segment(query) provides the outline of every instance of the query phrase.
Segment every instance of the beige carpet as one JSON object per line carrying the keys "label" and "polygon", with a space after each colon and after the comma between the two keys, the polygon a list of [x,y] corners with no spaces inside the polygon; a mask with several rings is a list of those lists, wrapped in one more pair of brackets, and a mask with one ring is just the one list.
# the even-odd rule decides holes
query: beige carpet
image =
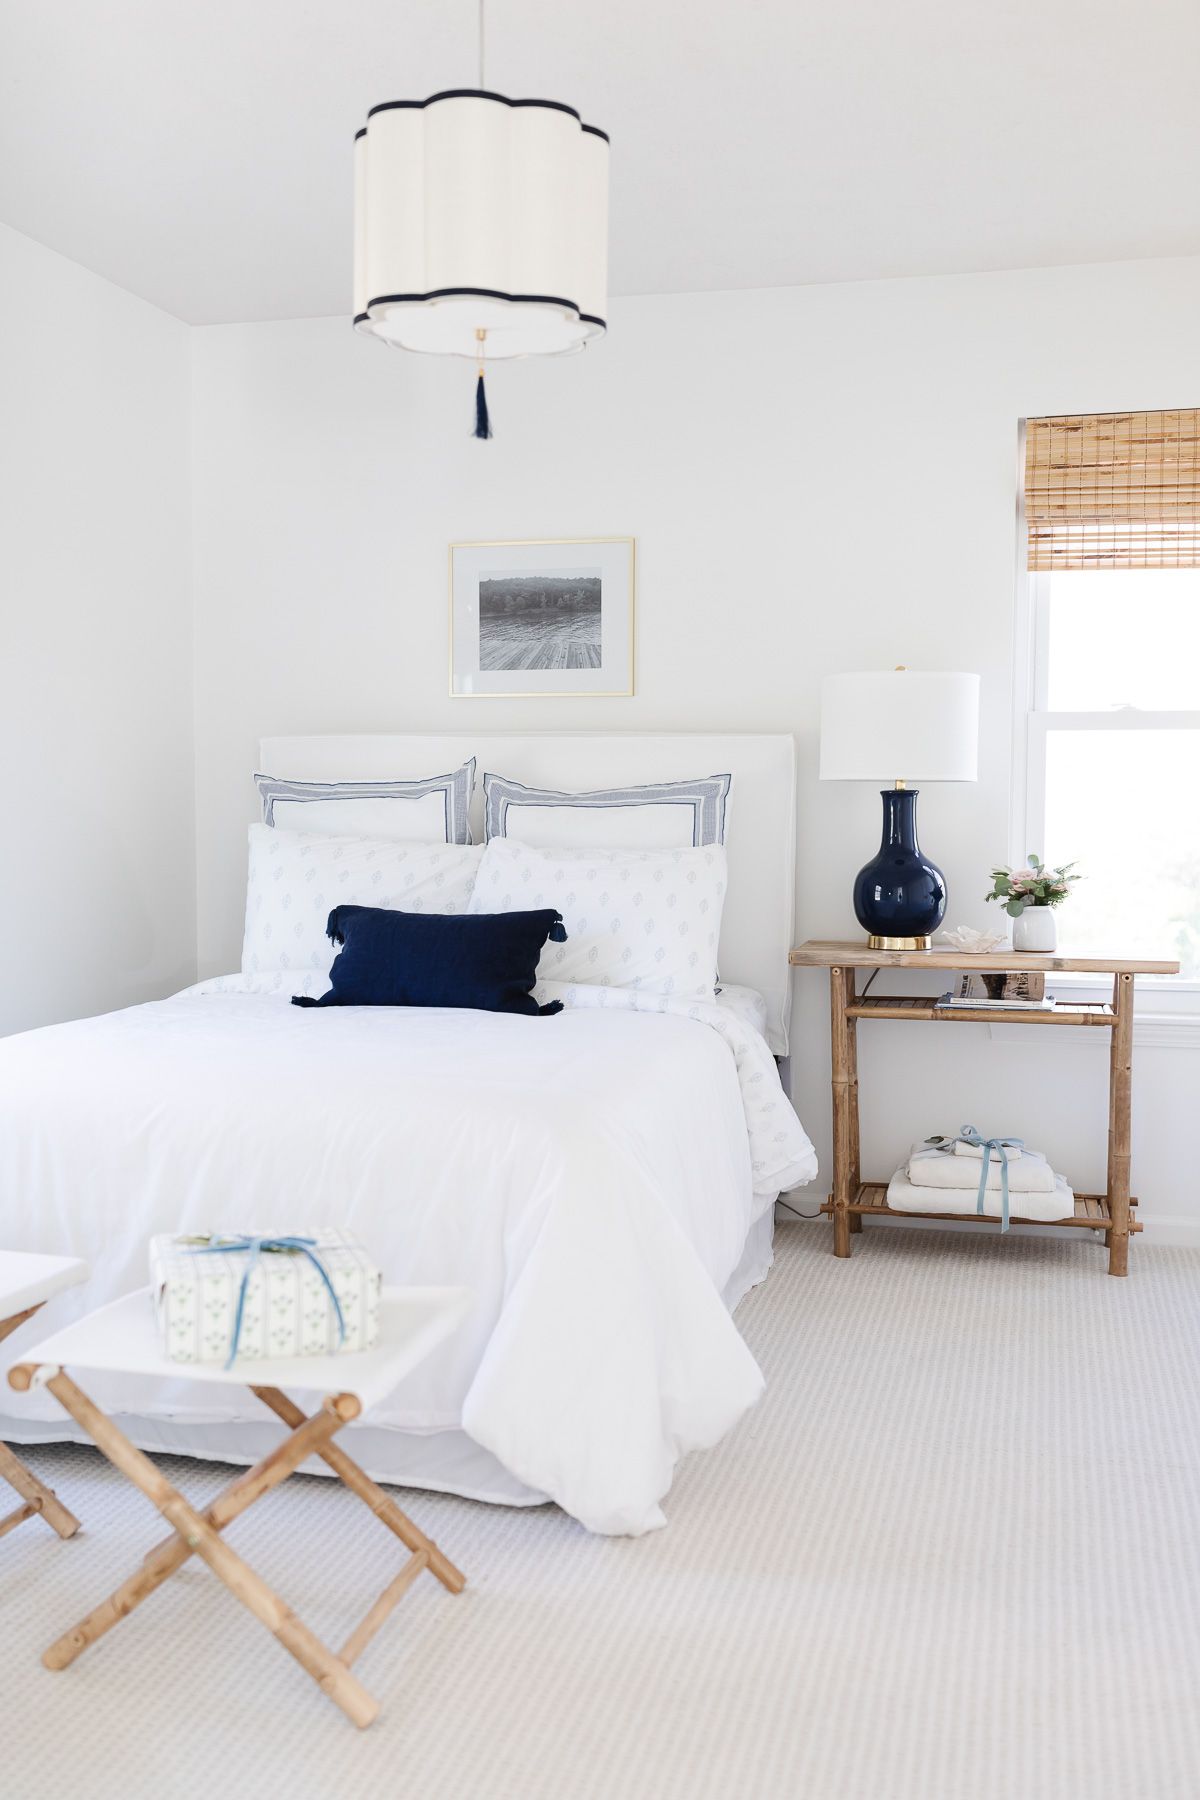
{"label": "beige carpet", "polygon": [[[1200,1780],[1200,1254],[1135,1243],[1129,1281],[1109,1280],[1093,1243],[891,1230],[867,1231],[849,1264],[834,1261],[824,1224],[781,1228],[777,1269],[738,1317],[770,1380],[764,1403],[721,1448],[686,1464],[669,1499],[669,1529],[636,1542],[593,1539],[551,1508],[521,1512],[414,1494],[409,1505],[471,1575],[469,1592],[454,1600],[424,1577],[358,1666],[385,1709],[368,1733],[356,1733],[203,1567],[192,1566],[66,1673],[43,1672],[39,1650],[122,1578],[162,1529],[158,1516],[93,1454],[68,1447],[27,1454],[84,1520],[87,1534],[63,1545],[36,1521],[0,1541],[0,1790],[8,1800],[56,1795],[383,1800],[712,1800],[759,1796],[826,1800],[1196,1800]],[[331,1484],[296,1480],[232,1528],[231,1539],[334,1644],[387,1576],[392,1542],[361,1505]],[[175,1462],[171,1471],[194,1496],[210,1496],[227,1472]]]}

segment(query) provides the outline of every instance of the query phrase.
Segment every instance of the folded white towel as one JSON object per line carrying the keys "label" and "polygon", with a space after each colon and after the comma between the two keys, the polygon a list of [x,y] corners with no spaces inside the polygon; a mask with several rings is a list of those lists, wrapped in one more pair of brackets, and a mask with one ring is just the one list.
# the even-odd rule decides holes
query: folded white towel
{"label": "folded white towel", "polygon": [[[933,1212],[971,1216],[977,1212],[977,1182],[971,1190],[914,1184],[902,1167],[892,1178],[887,1191],[887,1205],[897,1211],[914,1212]],[[1049,1193],[1010,1193],[1010,1216],[1014,1219],[1051,1222],[1074,1216],[1074,1192],[1062,1176],[1053,1177],[1053,1188]],[[999,1219],[1002,1211],[1001,1194],[989,1188],[985,1193],[984,1216]]]}
{"label": "folded white towel", "polygon": [[[982,1165],[931,1148],[926,1144],[913,1145],[907,1167],[910,1179],[917,1184],[949,1190],[977,1191]],[[1027,1150],[1018,1163],[1009,1162],[1008,1181],[1010,1193],[1053,1193],[1056,1175],[1041,1152]],[[1002,1188],[1001,1164],[998,1152],[993,1151],[987,1171],[987,1190],[999,1192]]]}
{"label": "folded white towel", "polygon": [[[983,1153],[983,1146],[966,1143],[956,1138],[953,1144],[953,1154],[960,1157],[972,1158],[977,1161],[981,1160]],[[1010,1146],[1007,1150],[1008,1159],[1010,1164],[1016,1160],[1020,1159],[1023,1153],[1022,1148],[1018,1146]]]}

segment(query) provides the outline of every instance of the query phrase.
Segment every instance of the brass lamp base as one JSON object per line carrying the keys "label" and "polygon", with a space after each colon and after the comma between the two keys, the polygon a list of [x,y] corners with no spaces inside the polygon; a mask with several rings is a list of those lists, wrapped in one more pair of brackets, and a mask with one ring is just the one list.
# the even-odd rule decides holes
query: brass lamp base
{"label": "brass lamp base", "polygon": [[873,950],[900,951],[928,951],[932,949],[933,941],[930,935],[908,936],[886,936],[870,935],[868,939],[868,947]]}

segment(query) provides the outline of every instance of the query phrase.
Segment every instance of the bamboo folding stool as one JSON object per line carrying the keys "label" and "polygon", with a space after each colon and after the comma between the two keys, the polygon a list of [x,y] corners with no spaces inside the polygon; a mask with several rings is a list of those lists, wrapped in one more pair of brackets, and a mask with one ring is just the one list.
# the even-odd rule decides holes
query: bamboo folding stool
{"label": "bamboo folding stool", "polygon": [[[87,1265],[80,1259],[28,1253],[0,1251],[0,1342],[12,1334],[56,1294],[87,1279]],[[75,1535],[81,1524],[49,1488],[34,1475],[6,1444],[0,1442],[0,1478],[15,1490],[22,1502],[17,1508],[0,1518],[0,1538],[27,1519],[41,1516],[64,1540]]]}
{"label": "bamboo folding stool", "polygon": [[[148,1553],[137,1571],[42,1655],[46,1668],[60,1671],[121,1621],[196,1553],[358,1728],[367,1727],[380,1707],[352,1672],[353,1665],[419,1574],[428,1569],[450,1593],[461,1593],[466,1579],[440,1550],[333,1440],[339,1429],[385,1397],[456,1328],[467,1312],[470,1294],[462,1288],[384,1289],[378,1345],[367,1352],[237,1363],[230,1369],[169,1361],[161,1347],[147,1289],[125,1296],[44,1341],[8,1372],[14,1389],[45,1385],[105,1455],[161,1512],[174,1531]],[[404,1545],[410,1555],[336,1653],[327,1647],[222,1537],[225,1527],[290,1476],[310,1454],[320,1458]],[[202,1512],[197,1510],[90,1399],[67,1372],[67,1364],[76,1369],[244,1385],[289,1428],[289,1434],[256,1465],[240,1475]],[[291,1387],[323,1394],[319,1408],[307,1416],[286,1394]]]}

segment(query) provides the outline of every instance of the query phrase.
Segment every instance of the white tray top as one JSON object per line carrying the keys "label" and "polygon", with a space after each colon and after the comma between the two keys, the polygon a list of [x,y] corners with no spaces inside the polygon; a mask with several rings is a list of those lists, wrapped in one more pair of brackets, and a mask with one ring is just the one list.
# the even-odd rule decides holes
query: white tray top
{"label": "white tray top", "polygon": [[62,1290],[80,1283],[88,1277],[89,1269],[85,1262],[76,1258],[0,1250],[0,1320],[8,1319],[30,1308],[41,1304]]}
{"label": "white tray top", "polygon": [[381,1301],[379,1342],[369,1351],[319,1356],[237,1361],[229,1370],[218,1364],[178,1363],[167,1358],[159,1337],[149,1288],[135,1291],[82,1318],[22,1353],[19,1363],[39,1365],[33,1384],[41,1384],[60,1370],[96,1370],[180,1380],[312,1390],[322,1394],[349,1393],[357,1397],[364,1411],[385,1397],[455,1329],[469,1311],[470,1290],[459,1287],[384,1288]]}

